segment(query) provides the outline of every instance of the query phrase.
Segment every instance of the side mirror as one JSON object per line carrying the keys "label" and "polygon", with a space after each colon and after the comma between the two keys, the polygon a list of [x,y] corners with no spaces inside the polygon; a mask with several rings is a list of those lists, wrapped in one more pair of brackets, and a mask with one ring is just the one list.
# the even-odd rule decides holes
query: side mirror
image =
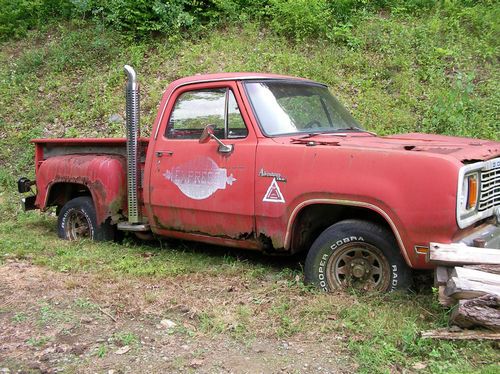
{"label": "side mirror", "polygon": [[214,134],[214,126],[212,125],[206,125],[200,137],[199,142],[200,143],[207,143]]}
{"label": "side mirror", "polygon": [[228,145],[224,144],[221,140],[214,135],[214,129],[215,129],[214,125],[206,125],[200,137],[199,142],[200,143],[207,143],[211,138],[215,140],[219,145],[218,152],[227,154],[231,153],[234,149],[234,145],[232,144]]}

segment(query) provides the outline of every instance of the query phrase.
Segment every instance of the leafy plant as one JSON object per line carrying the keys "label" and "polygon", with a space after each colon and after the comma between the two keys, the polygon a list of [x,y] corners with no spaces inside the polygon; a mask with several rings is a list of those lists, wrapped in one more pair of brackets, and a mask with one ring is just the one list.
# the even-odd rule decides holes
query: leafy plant
{"label": "leafy plant", "polygon": [[12,321],[15,323],[21,323],[27,320],[28,318],[28,317],[25,313],[21,312],[18,312],[20,313],[16,313],[12,318]]}
{"label": "leafy plant", "polygon": [[451,89],[442,90],[437,92],[433,100],[433,104],[429,109],[423,121],[423,130],[427,132],[455,135],[466,135],[468,131],[468,126],[474,122],[475,111],[474,107],[476,103],[473,97],[474,90],[473,75],[458,73],[453,82]]}
{"label": "leafy plant", "polygon": [[69,0],[0,0],[0,40],[10,37],[19,37],[25,35],[28,30],[37,27],[43,26],[47,20],[66,18],[70,16],[72,6]]}
{"label": "leafy plant", "polygon": [[128,345],[137,344],[139,343],[139,339],[134,333],[130,332],[124,332],[126,331],[122,332],[118,332],[113,335],[113,338],[119,345],[124,346]]}
{"label": "leafy plant", "polygon": [[294,39],[299,40],[324,34],[327,30],[331,21],[331,15],[326,0],[270,0],[269,14],[272,14],[270,24],[272,29],[281,34],[293,37]]}
{"label": "leafy plant", "polygon": [[43,336],[41,337],[32,337],[27,340],[26,343],[34,347],[42,347],[51,339],[48,337]]}
{"label": "leafy plant", "polygon": [[102,358],[104,358],[107,352],[107,348],[104,344],[100,344],[98,348],[96,353],[97,357]]}

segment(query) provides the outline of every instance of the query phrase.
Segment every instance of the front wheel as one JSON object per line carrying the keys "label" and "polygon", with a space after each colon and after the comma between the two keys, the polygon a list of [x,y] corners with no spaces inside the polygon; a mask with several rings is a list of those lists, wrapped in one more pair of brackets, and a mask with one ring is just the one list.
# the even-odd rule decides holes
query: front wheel
{"label": "front wheel", "polygon": [[90,239],[97,241],[102,241],[113,240],[115,235],[115,228],[109,222],[105,222],[100,225],[97,224],[96,213],[92,199],[87,196],[83,196],[72,199],[64,205],[59,213],[58,220],[58,236],[63,239],[69,240]]}
{"label": "front wheel", "polygon": [[370,222],[355,220],[346,220],[337,223],[326,229],[314,242],[307,256],[305,266],[305,277],[307,282],[327,291],[338,289],[353,288],[366,291],[379,291],[383,292],[410,288],[411,282],[411,271],[400,254],[398,246],[392,233],[382,227]]}

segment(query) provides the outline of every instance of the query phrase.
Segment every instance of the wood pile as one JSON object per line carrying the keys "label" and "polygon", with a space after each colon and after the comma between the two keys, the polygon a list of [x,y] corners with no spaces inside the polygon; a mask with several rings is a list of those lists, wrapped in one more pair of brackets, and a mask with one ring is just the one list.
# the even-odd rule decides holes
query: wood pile
{"label": "wood pile", "polygon": [[430,250],[427,257],[428,261],[438,265],[435,272],[435,284],[439,292],[439,301],[442,306],[453,307],[450,317],[450,325],[458,326],[463,329],[482,327],[490,331],[458,331],[458,332],[438,330],[422,333],[422,337],[446,339],[500,339],[500,249],[468,247],[464,245],[446,245],[431,243]]}

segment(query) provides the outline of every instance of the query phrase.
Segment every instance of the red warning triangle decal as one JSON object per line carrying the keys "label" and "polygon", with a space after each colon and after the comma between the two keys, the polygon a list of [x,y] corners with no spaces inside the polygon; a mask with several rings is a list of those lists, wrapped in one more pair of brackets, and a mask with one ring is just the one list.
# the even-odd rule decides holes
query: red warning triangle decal
{"label": "red warning triangle decal", "polygon": [[264,202],[279,202],[284,203],[285,201],[281,192],[278,184],[275,178],[274,177],[263,199]]}

